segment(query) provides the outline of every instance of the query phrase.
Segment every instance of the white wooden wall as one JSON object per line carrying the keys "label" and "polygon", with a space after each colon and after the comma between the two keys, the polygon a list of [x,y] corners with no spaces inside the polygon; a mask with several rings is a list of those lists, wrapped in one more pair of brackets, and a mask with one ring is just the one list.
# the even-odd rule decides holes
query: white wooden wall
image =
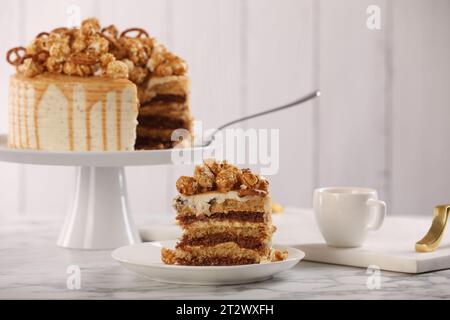
{"label": "white wooden wall", "polygon": [[[270,178],[274,199],[286,205],[310,206],[312,190],[317,186],[336,185],[374,186],[388,202],[391,213],[430,215],[433,205],[450,201],[450,137],[447,125],[450,114],[450,0],[320,0],[94,0],[3,0],[0,12],[0,52],[4,53],[11,47],[30,41],[36,33],[66,24],[66,8],[73,4],[81,6],[83,17],[98,16],[104,24],[116,23],[119,27],[140,26],[147,29],[188,61],[192,80],[192,107],[195,118],[203,120],[205,127],[214,127],[225,121],[289,101],[319,86],[323,94],[320,100],[278,115],[248,122],[244,127],[267,128],[280,128],[280,173]],[[70,200],[74,179],[74,169],[37,166],[23,166],[0,163],[0,215],[63,215]],[[127,168],[132,210],[139,216],[170,212],[170,199],[175,194],[174,182],[179,174],[190,174],[192,167]],[[0,68],[0,130],[5,133],[7,126],[7,78],[12,72],[11,67],[2,61]],[[366,8],[374,3],[382,9],[382,30],[369,31],[366,26]]]}

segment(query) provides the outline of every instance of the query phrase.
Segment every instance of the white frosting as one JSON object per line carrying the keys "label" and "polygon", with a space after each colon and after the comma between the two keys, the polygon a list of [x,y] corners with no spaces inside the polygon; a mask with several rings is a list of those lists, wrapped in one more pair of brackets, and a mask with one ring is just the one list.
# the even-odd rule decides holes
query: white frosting
{"label": "white frosting", "polygon": [[[112,127],[115,123],[116,125],[117,117],[117,112],[112,112],[117,110],[116,102],[117,100],[116,96],[116,92],[110,92],[107,94],[106,103],[106,109],[111,111],[106,113],[106,118],[107,126]],[[114,130],[108,130],[107,138],[107,142],[108,150],[117,150],[117,144],[116,131]]]}
{"label": "white frosting", "polygon": [[125,150],[130,151],[134,150],[134,146],[136,139],[136,131],[135,129],[138,124],[137,118],[138,110],[138,106],[134,102],[133,96],[134,92],[131,88],[127,88],[122,91],[121,98],[121,121],[122,127],[121,134],[122,148]]}
{"label": "white frosting", "polygon": [[[228,199],[235,200],[241,202],[245,202],[253,199],[260,198],[257,196],[248,196],[240,197],[237,191],[230,191],[226,193],[214,192],[210,192],[204,193],[188,196],[184,195],[180,195],[175,198],[174,202],[180,200],[186,203],[184,204],[189,207],[198,214],[210,215],[210,203],[213,198],[216,203],[222,203]],[[271,201],[269,196],[265,196],[264,210],[267,214],[271,212]]]}

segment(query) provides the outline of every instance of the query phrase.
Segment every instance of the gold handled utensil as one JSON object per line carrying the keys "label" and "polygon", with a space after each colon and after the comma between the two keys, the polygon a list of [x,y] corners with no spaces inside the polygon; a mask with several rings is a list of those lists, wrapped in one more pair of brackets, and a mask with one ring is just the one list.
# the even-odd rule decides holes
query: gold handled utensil
{"label": "gold handled utensil", "polygon": [[450,204],[445,205],[439,205],[435,207],[434,211],[432,224],[428,232],[421,240],[416,243],[415,248],[417,252],[431,252],[436,250],[440,244],[444,235],[448,220],[450,211]]}

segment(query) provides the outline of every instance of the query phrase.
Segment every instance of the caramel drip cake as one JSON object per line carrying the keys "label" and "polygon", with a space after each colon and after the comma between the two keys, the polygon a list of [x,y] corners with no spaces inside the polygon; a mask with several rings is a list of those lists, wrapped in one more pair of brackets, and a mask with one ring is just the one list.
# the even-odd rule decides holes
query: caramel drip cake
{"label": "caramel drip cake", "polygon": [[58,151],[128,151],[138,149],[161,149],[172,148],[180,142],[172,139],[173,130],[183,129],[190,133],[193,126],[189,108],[189,82],[186,63],[182,59],[170,52],[141,28],[131,28],[120,33],[114,25],[102,28],[95,18],[84,20],[80,28],[58,28],[52,31],[39,33],[28,47],[19,47],[9,50],[6,57],[8,62],[16,67],[16,74],[10,78],[9,95],[9,128],[8,143],[10,148]]}
{"label": "caramel drip cake", "polygon": [[225,162],[218,162],[209,159],[201,166],[197,166],[193,177],[181,176],[176,183],[177,190],[180,194],[174,199],[173,205],[176,210],[176,220],[183,230],[183,235],[176,245],[175,249],[162,248],[162,261],[167,264],[192,265],[200,266],[253,264],[284,260],[287,256],[287,252],[281,252],[272,248],[271,240],[276,228],[272,225],[271,212],[271,201],[268,191],[268,181],[246,169],[242,170]]}

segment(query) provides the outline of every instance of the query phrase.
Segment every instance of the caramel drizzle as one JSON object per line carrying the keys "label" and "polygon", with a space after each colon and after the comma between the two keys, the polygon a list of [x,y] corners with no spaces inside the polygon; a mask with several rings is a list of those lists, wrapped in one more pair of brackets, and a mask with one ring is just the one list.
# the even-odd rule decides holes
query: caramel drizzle
{"label": "caramel drizzle", "polygon": [[34,118],[34,125],[35,135],[36,149],[40,151],[40,144],[39,125],[39,113],[38,115],[39,110],[39,106],[44,93],[47,88],[48,87],[44,88],[44,87],[40,88],[37,86],[33,88],[35,92],[34,103],[34,110],[33,114]]}
{"label": "caramel drizzle", "polygon": [[116,130],[117,146],[117,150],[122,150],[121,131],[121,100],[119,96],[119,93],[116,93]]}
{"label": "caramel drizzle", "polygon": [[91,111],[93,108],[95,104],[95,102],[92,103],[92,104],[88,106],[86,104],[86,114],[85,118],[86,130],[86,139],[87,151],[91,151],[92,145],[91,125]]}
{"label": "caramel drizzle", "polygon": [[107,131],[106,114],[107,116],[106,101],[107,100],[105,100],[101,102],[102,104],[102,136],[103,146],[103,150],[106,151],[108,150]]}
{"label": "caramel drizzle", "polygon": [[73,124],[74,116],[73,118],[74,110],[74,106],[73,99],[70,99],[69,94],[67,91],[60,88],[68,104],[67,116],[68,128],[69,148],[70,151],[74,151],[74,131]]}

